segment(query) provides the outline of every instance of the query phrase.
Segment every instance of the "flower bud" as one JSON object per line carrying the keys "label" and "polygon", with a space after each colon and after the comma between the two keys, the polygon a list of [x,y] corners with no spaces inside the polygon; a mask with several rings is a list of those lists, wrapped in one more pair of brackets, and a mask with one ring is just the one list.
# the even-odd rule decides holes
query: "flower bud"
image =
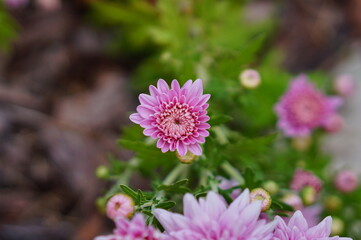
{"label": "flower bud", "polygon": [[253,189],[250,194],[250,201],[253,202],[258,200],[262,201],[262,211],[266,211],[270,208],[272,201],[270,194],[268,192],[261,188],[255,188],[257,189]]}
{"label": "flower bud", "polygon": [[358,178],[356,174],[352,171],[342,170],[344,171],[340,171],[336,176],[334,182],[336,188],[340,191],[345,193],[349,193],[354,191],[357,188],[358,184]]}
{"label": "flower bud", "polygon": [[342,201],[341,200],[338,196],[333,195],[325,198],[324,203],[326,209],[331,212],[335,212],[339,210],[340,209],[342,205]]}
{"label": "flower bud", "polygon": [[291,145],[297,150],[301,152],[308,150],[312,143],[312,138],[309,136],[305,136],[301,137],[298,137],[292,138]]}
{"label": "flower bud", "polygon": [[96,176],[100,179],[106,179],[109,175],[109,171],[107,167],[103,165],[101,166],[99,166],[96,170]]}
{"label": "flower bud", "polygon": [[188,164],[192,163],[197,157],[196,155],[189,151],[183,156],[180,156],[178,152],[176,152],[176,155],[178,159],[181,163]]}
{"label": "flower bud", "polygon": [[107,201],[106,210],[107,216],[111,219],[115,219],[118,217],[129,217],[133,214],[134,210],[134,203],[132,199],[128,195],[122,194],[117,194],[110,198],[108,202]]}
{"label": "flower bud", "polygon": [[354,78],[350,75],[346,74],[342,74],[335,79],[334,84],[334,89],[336,93],[340,95],[345,97],[353,94],[355,87],[355,82]]}
{"label": "flower bud", "polygon": [[270,193],[271,195],[275,194],[279,191],[279,187],[277,183],[273,181],[266,181],[266,182],[262,184],[264,185],[262,185],[264,189]]}
{"label": "flower bud", "polygon": [[336,114],[333,114],[327,118],[325,124],[324,122],[324,127],[327,132],[333,133],[337,132],[342,128],[344,124],[343,125],[343,120],[341,116],[335,113]]}
{"label": "flower bud", "polygon": [[332,220],[332,227],[331,234],[334,235],[341,235],[343,233],[344,229],[344,223],[341,219],[337,217],[333,217]]}
{"label": "flower bud", "polygon": [[261,81],[261,79],[260,74],[255,70],[251,69],[247,69],[242,72],[241,73],[239,77],[241,85],[246,88],[248,89],[252,89],[256,88],[260,85]]}
{"label": "flower bud", "polygon": [[288,193],[290,194],[285,195],[282,199],[283,202],[291,206],[295,210],[299,210],[303,208],[303,205],[302,200],[298,195],[293,193]]}
{"label": "flower bud", "polygon": [[307,186],[303,188],[301,192],[301,196],[304,204],[307,205],[312,205],[316,200],[317,192],[314,187],[309,186]]}

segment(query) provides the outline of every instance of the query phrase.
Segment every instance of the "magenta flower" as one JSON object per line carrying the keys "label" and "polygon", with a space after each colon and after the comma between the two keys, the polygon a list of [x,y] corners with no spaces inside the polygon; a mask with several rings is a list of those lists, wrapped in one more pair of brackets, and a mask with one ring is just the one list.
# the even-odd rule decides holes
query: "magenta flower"
{"label": "magenta flower", "polygon": [[335,187],[340,191],[345,193],[349,193],[354,191],[358,186],[358,177],[356,173],[352,171],[346,170],[342,170],[344,171],[340,171],[336,176],[334,180]]}
{"label": "magenta flower", "polygon": [[279,119],[278,126],[287,136],[293,137],[309,135],[313,129],[324,126],[328,118],[335,113],[336,109],[341,105],[342,101],[340,97],[326,97],[314,87],[314,85],[309,82],[306,75],[300,75],[292,82],[286,94],[282,96],[275,109]]}
{"label": "magenta flower", "polygon": [[334,237],[329,237],[331,233],[332,222],[332,218],[330,217],[325,218],[322,222],[315,226],[309,227],[308,223],[300,211],[296,211],[287,224],[285,222],[281,217],[277,216],[275,217],[278,222],[274,235],[272,239],[275,240],[352,240],[349,238],[344,238],[336,236]]}
{"label": "magenta flower", "polygon": [[311,172],[299,169],[297,169],[293,177],[291,184],[291,189],[297,191],[301,191],[303,188],[308,186],[313,188],[318,192],[320,192],[322,188],[323,183],[322,182],[319,178],[312,173]]}
{"label": "magenta flower", "polygon": [[207,102],[210,98],[210,94],[203,94],[202,80],[198,79],[193,82],[189,79],[181,88],[177,80],[172,81],[170,90],[167,83],[161,78],[157,84],[157,88],[152,85],[149,87],[150,95],[144,94],[140,94],[139,99],[141,104],[137,108],[137,113],[130,115],[130,120],[144,128],[143,134],[154,139],[158,139],[157,146],[163,152],[178,150],[179,155],[184,156],[189,151],[196,155],[202,155],[202,150],[200,144],[205,142],[205,138],[210,134],[207,130],[211,126],[207,123],[209,117],[206,110],[208,106]]}
{"label": "magenta flower", "polygon": [[156,217],[165,229],[166,240],[218,240],[241,240],[245,239],[260,240],[272,239],[272,233],[277,223],[274,221],[266,224],[266,220],[259,220],[261,209],[261,201],[250,202],[249,190],[247,189],[227,207],[225,200],[219,195],[213,192],[209,192],[206,198],[200,198],[198,202],[192,195],[188,194],[184,195],[184,215],[169,212],[162,209],[156,209],[154,213]]}
{"label": "magenta flower", "polygon": [[151,240],[159,240],[163,239],[161,233],[157,231],[152,227],[146,225],[145,220],[143,215],[138,213],[134,217],[132,220],[130,220],[121,217],[116,219],[115,224],[116,222],[116,228],[112,235],[108,235],[96,237],[94,240]]}

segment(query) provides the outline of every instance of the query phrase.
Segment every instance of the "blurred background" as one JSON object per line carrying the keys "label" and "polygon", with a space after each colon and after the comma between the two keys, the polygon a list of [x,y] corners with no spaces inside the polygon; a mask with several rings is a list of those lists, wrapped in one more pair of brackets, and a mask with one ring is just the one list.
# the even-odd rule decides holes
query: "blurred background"
{"label": "blurred background", "polygon": [[[136,94],[146,85],[166,76],[139,75],[138,67],[157,53],[166,61],[171,61],[166,52],[161,52],[159,47],[166,36],[156,33],[158,41],[147,41],[145,23],[155,21],[161,15],[157,0],[139,0],[142,4],[132,6],[132,1],[70,0],[0,0],[0,114],[0,240],[7,240],[61,240],[66,239],[87,240],[112,228],[112,223],[101,214],[95,205],[96,199],[109,187],[95,176],[98,165],[106,164],[109,156],[126,160],[133,154],[119,148],[115,142],[121,133],[121,127],[130,123],[128,117],[137,104]],[[231,1],[242,5],[242,17],[246,25],[261,22],[273,26],[266,31],[268,35],[266,48],[277,48],[282,54],[282,67],[291,74],[319,70],[335,75],[346,72],[351,74],[359,81],[361,77],[361,0],[282,0],[276,1],[256,0],[252,1]],[[361,92],[348,99],[343,114],[348,125],[339,133],[331,136],[324,142],[324,148],[334,154],[334,167],[353,166],[360,174],[361,112]],[[176,0],[176,8],[186,16],[193,10],[189,8],[192,1]],[[236,32],[230,32],[230,38],[242,35],[247,29],[240,25]],[[133,182],[141,186],[146,184],[144,179],[138,178]],[[134,80],[148,77],[148,83],[140,84]],[[168,36],[176,44],[177,36]],[[150,73],[149,69],[143,72]]]}

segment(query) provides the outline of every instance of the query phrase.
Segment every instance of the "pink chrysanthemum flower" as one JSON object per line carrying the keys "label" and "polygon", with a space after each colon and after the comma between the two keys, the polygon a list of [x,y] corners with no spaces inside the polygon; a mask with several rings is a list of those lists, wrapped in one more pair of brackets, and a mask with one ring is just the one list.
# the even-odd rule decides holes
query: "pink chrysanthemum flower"
{"label": "pink chrysanthemum flower", "polygon": [[110,198],[108,202],[107,201],[106,210],[107,216],[111,219],[115,219],[118,217],[129,217],[133,214],[134,210],[134,203],[132,199],[128,196],[124,194],[117,194]]}
{"label": "pink chrysanthemum flower", "polygon": [[318,192],[320,192],[322,188],[323,183],[322,182],[319,178],[312,173],[311,172],[299,169],[297,169],[293,177],[291,184],[291,189],[297,191],[301,191],[304,187],[308,186],[313,188]]}
{"label": "pink chrysanthemum flower", "polygon": [[198,202],[192,195],[188,194],[184,195],[184,215],[169,212],[162,209],[156,209],[154,213],[156,217],[165,229],[166,240],[205,240],[241,240],[245,239],[262,240],[271,239],[273,231],[277,223],[275,221],[268,223],[264,220],[259,220],[261,209],[261,201],[250,203],[249,189],[245,189],[242,194],[227,207],[224,199],[219,195],[213,192],[209,192],[206,198],[200,198]]}
{"label": "pink chrysanthemum flower", "polygon": [[138,213],[134,216],[132,220],[130,220],[121,217],[116,219],[115,224],[116,222],[116,227],[112,235],[100,236],[95,238],[94,240],[161,240],[163,235],[152,227],[146,225],[145,220],[143,215]]}
{"label": "pink chrysanthemum flower", "polygon": [[324,240],[352,240],[349,238],[344,238],[336,236],[334,237],[330,237],[332,225],[332,218],[330,217],[325,218],[322,222],[315,226],[309,227],[308,223],[300,211],[296,211],[296,212],[291,218],[287,225],[281,217],[277,216],[275,217],[278,222],[274,235],[272,239],[275,240],[317,240],[315,239]]}
{"label": "pink chrysanthemum flower", "polygon": [[344,170],[342,171],[340,171],[336,176],[334,180],[335,187],[340,191],[345,193],[349,193],[353,191],[357,188],[358,184],[358,178],[356,173],[352,171]]}
{"label": "pink chrysanthemum flower", "polygon": [[292,82],[286,94],[282,96],[278,104],[276,105],[275,110],[279,118],[278,127],[284,131],[285,135],[292,137],[303,136],[309,135],[313,129],[323,126],[330,115],[335,114],[335,110],[341,105],[342,101],[340,97],[327,97],[325,96],[315,88],[313,84],[309,83],[306,75],[300,75]]}
{"label": "pink chrysanthemum flower", "polygon": [[177,80],[173,80],[171,84],[171,90],[165,81],[161,79],[157,82],[157,87],[150,85],[150,95],[144,94],[140,94],[139,99],[141,104],[137,108],[137,113],[131,115],[130,118],[134,123],[140,124],[141,127],[145,128],[143,132],[146,136],[149,136],[154,139],[158,139],[157,146],[163,152],[178,150],[179,155],[184,156],[189,151],[196,155],[202,155],[202,150],[200,144],[205,142],[205,138],[210,134],[207,130],[211,127],[207,122],[209,118],[206,110],[208,106],[207,102],[210,98],[210,94],[203,94],[202,80],[198,79],[193,82],[189,79],[181,88]]}

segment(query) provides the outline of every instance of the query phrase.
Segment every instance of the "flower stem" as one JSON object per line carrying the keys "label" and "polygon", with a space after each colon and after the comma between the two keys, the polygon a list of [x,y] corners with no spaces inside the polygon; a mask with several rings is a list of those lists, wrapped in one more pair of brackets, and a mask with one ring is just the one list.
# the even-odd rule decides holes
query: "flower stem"
{"label": "flower stem", "polygon": [[232,178],[237,181],[241,184],[244,184],[244,179],[239,171],[228,162],[226,160],[221,166],[226,173]]}
{"label": "flower stem", "polygon": [[186,164],[178,164],[168,175],[163,181],[162,184],[168,185],[174,182],[188,167],[188,165]]}

